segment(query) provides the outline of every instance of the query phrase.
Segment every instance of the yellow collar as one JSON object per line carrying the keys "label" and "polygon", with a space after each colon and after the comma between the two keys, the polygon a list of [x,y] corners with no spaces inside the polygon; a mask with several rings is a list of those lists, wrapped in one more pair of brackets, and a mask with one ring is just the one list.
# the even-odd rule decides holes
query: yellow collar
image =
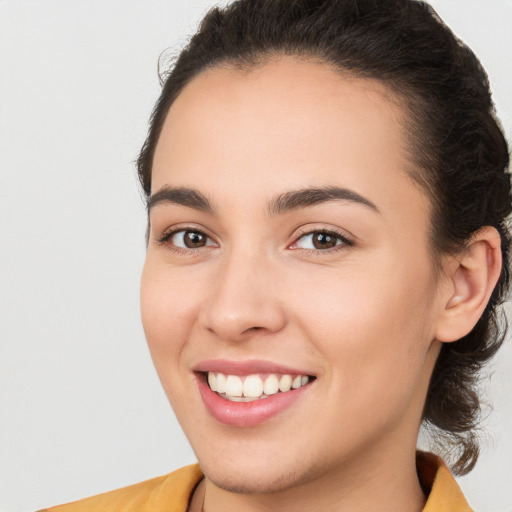
{"label": "yellow collar", "polygon": [[428,497],[423,512],[472,512],[457,483],[446,465],[441,458],[433,454],[419,451],[418,450],[416,458],[417,469],[420,482],[425,493]]}

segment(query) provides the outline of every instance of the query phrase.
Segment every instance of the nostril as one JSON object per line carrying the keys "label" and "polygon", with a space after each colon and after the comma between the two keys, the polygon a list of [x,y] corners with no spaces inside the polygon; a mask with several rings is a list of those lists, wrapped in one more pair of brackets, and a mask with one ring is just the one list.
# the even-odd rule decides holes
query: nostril
{"label": "nostril", "polygon": [[264,329],[263,327],[255,326],[256,327],[252,327],[247,329],[242,333],[245,334],[245,333],[258,332],[260,330]]}

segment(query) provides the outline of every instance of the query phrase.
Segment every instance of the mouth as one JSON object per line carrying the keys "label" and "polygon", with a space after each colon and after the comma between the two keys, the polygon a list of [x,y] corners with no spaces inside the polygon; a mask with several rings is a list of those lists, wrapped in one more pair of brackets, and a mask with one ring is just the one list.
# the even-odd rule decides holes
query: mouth
{"label": "mouth", "polygon": [[301,402],[316,381],[316,376],[301,370],[296,370],[265,362],[232,362],[216,360],[199,364],[194,370],[196,375],[200,394],[206,409],[213,418],[222,424],[239,427],[246,427],[255,426],[265,422],[285,411],[297,402]]}
{"label": "mouth", "polygon": [[235,402],[250,402],[266,399],[273,395],[289,392],[307,385],[311,381],[315,379],[315,376],[296,374],[292,374],[268,373],[264,374],[258,373],[242,376],[211,371],[202,373],[210,389],[223,399]]}

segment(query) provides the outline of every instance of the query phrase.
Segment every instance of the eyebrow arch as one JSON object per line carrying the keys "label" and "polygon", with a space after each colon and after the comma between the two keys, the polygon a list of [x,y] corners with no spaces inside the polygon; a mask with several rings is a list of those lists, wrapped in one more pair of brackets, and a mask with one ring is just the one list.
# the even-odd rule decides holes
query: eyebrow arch
{"label": "eyebrow arch", "polygon": [[209,213],[215,212],[209,199],[200,192],[194,189],[185,187],[178,187],[164,186],[150,197],[147,204],[147,208],[148,212],[158,204],[165,203],[173,203]]}
{"label": "eyebrow arch", "polygon": [[[377,206],[371,201],[352,190],[345,188],[333,186],[319,188],[305,188],[294,191],[290,191],[279,195],[270,201],[268,208],[270,215],[278,215],[298,209],[315,205],[321,203],[339,200],[349,201],[364,205],[374,211],[379,212]],[[197,190],[185,187],[173,187],[165,185],[154,194],[150,196],[147,207],[148,211],[160,203],[171,203],[180,205],[213,214],[215,210],[207,197]]]}
{"label": "eyebrow arch", "polygon": [[344,200],[361,204],[376,212],[379,212],[377,206],[371,201],[352,190],[345,188],[333,186],[319,188],[306,188],[295,191],[287,192],[279,195],[269,203],[268,211],[272,215],[278,215],[301,208],[306,207],[325,202],[340,200]]}

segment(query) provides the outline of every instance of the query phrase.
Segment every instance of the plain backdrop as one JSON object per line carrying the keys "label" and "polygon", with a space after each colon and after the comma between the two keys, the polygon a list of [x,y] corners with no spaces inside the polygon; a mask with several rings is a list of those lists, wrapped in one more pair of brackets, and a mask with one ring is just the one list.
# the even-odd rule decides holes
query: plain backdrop
{"label": "plain backdrop", "polygon": [[[179,51],[212,1],[203,0],[85,1],[73,0],[0,0],[0,511],[22,512],[73,500],[154,477],[196,460],[172,413],[151,364],[139,318],[138,285],[144,254],[145,211],[138,189],[133,162],[146,133],[147,120],[158,93],[157,60],[164,48]],[[497,358],[487,393],[495,408],[484,424],[486,431],[481,460],[471,475],[459,480],[472,506],[480,512],[512,512],[512,351],[509,343]],[[499,115],[510,141],[512,129],[512,0],[439,0],[432,3],[455,32],[473,48],[489,72]]]}

